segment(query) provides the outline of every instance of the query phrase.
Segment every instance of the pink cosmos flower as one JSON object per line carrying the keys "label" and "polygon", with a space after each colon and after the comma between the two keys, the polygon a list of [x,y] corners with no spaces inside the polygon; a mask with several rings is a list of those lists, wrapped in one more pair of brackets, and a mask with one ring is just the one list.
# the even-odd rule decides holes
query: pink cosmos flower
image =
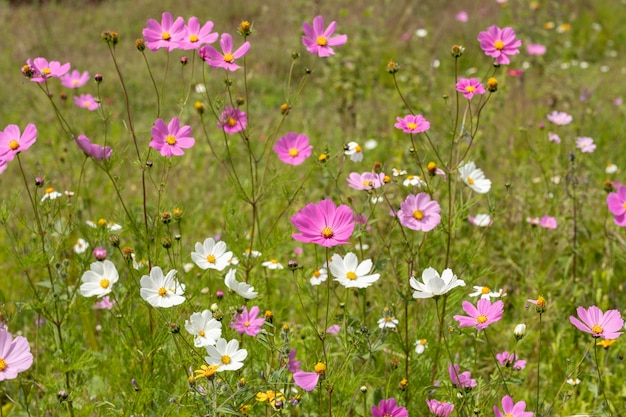
{"label": "pink cosmos flower", "polygon": [[74,70],[70,73],[68,73],[61,77],[61,81],[62,85],[68,88],[74,89],[79,88],[83,86],[88,82],[89,78],[89,74],[86,70],[81,74],[78,70]]}
{"label": "pink cosmos flower", "polygon": [[350,207],[343,205],[336,207],[332,200],[322,200],[319,204],[311,203],[302,208],[295,216],[291,217],[292,224],[298,229],[300,233],[292,234],[293,238],[298,241],[308,243],[314,243],[326,247],[333,247],[337,245],[348,243],[355,226],[354,215]]}
{"label": "pink cosmos flower", "polygon": [[540,56],[545,54],[547,49],[548,48],[544,45],[538,44],[533,44],[531,43],[526,46],[526,50],[529,55]]}
{"label": "pink cosmos flower", "polygon": [[400,210],[396,213],[401,224],[409,229],[427,232],[435,228],[440,223],[441,219],[440,213],[441,208],[438,202],[431,199],[428,194],[423,192],[416,195],[409,195],[400,206]]}
{"label": "pink cosmos flower", "polygon": [[559,144],[561,143],[561,139],[559,135],[555,133],[551,132],[548,132],[548,137],[549,141]]}
{"label": "pink cosmos flower", "polygon": [[326,328],[326,332],[327,334],[331,334],[333,335],[338,334],[341,329],[341,326],[337,324],[336,324],[329,326],[327,330]]}
{"label": "pink cosmos flower", "polygon": [[572,116],[564,112],[560,112],[554,111],[547,115],[547,119],[551,122],[557,125],[566,125],[572,122],[573,118]]}
{"label": "pink cosmos flower", "polygon": [[98,109],[100,105],[97,101],[92,95],[88,94],[82,94],[82,95],[74,97],[74,101],[77,106],[83,108],[87,109],[91,111],[94,111]]}
{"label": "pink cosmos flower", "polygon": [[273,148],[282,162],[296,166],[301,164],[311,155],[313,146],[309,144],[309,140],[307,136],[303,134],[299,134],[295,132],[288,132],[287,134],[279,139]]}
{"label": "pink cosmos flower", "polygon": [[31,68],[32,74],[31,81],[41,83],[45,82],[49,78],[59,78],[69,71],[71,67],[69,63],[61,64],[57,61],[47,61],[45,58],[39,57],[32,60],[34,61],[27,60],[27,65]]}
{"label": "pink cosmos flower", "polygon": [[464,11],[460,11],[455,15],[455,19],[460,22],[462,22],[464,23],[468,21],[468,13]]}
{"label": "pink cosmos flower", "polygon": [[17,154],[26,150],[36,141],[37,129],[34,124],[28,124],[21,135],[20,128],[16,125],[10,123],[0,134],[0,161],[4,161],[6,163],[12,161]]}
{"label": "pink cosmos flower", "polygon": [[468,370],[460,374],[459,364],[449,364],[448,368],[450,379],[453,385],[458,388],[472,388],[477,386],[476,380],[471,378],[471,374]]}
{"label": "pink cosmos flower", "polygon": [[33,361],[33,356],[30,351],[29,343],[25,337],[18,336],[13,339],[12,335],[4,326],[0,326],[0,365],[4,365],[0,369],[0,381],[2,381],[16,378],[19,373],[29,369]]}
{"label": "pink cosmos flower", "polygon": [[332,47],[344,45],[347,41],[347,35],[341,35],[331,36],[334,34],[336,27],[336,22],[334,21],[329,24],[328,28],[325,29],[324,24],[324,20],[322,16],[316,16],[313,20],[313,27],[306,21],[303,25],[304,36],[302,38],[302,42],[309,53],[316,54],[320,57],[327,57],[335,54],[335,53]]}
{"label": "pink cosmos flower", "polygon": [[526,404],[523,400],[516,403],[514,403],[512,398],[508,395],[507,395],[501,399],[503,414],[497,406],[494,406],[495,417],[534,417],[534,412],[525,411]]}
{"label": "pink cosmos flower", "polygon": [[308,372],[301,370],[296,371],[293,375],[294,382],[297,386],[306,391],[312,391],[317,385],[319,381],[321,375],[324,375],[326,371],[326,366],[323,362],[318,362],[315,366],[315,372]]}
{"label": "pink cosmos flower", "polygon": [[195,140],[191,135],[191,127],[187,125],[180,127],[180,118],[174,117],[167,126],[161,118],[155,121],[151,131],[152,139],[149,145],[160,152],[162,156],[171,157],[175,155],[180,156],[184,154],[183,148],[190,148],[195,145]]}
{"label": "pink cosmos flower", "polygon": [[369,190],[379,188],[383,185],[384,181],[384,173],[365,172],[361,174],[354,172],[349,175],[347,179],[348,185],[352,188],[358,190]]}
{"label": "pink cosmos flower", "polygon": [[258,306],[253,306],[248,312],[247,307],[243,306],[241,313],[235,313],[233,317],[235,321],[231,322],[229,326],[241,335],[245,333],[250,336],[255,336],[261,331],[261,327],[265,322],[265,318],[258,318],[259,312],[260,310]]}
{"label": "pink cosmos flower", "polygon": [[214,24],[212,21],[207,21],[201,28],[198,18],[194,16],[189,19],[188,23],[185,27],[184,34],[180,42],[180,48],[186,50],[197,49],[206,44],[210,44],[214,42],[218,39],[218,32],[211,32],[213,28]]}
{"label": "pink cosmos flower", "polygon": [[454,404],[445,402],[440,402],[434,399],[427,399],[426,401],[428,405],[430,412],[436,417],[447,417],[451,414],[454,409]]}
{"label": "pink cosmos flower", "polygon": [[420,133],[429,130],[431,124],[421,115],[407,115],[403,118],[399,117],[396,118],[397,122],[393,126],[399,129],[406,133]]}
{"label": "pink cosmos flower", "polygon": [[295,349],[291,349],[288,354],[286,358],[281,354],[279,354],[281,364],[286,367],[289,372],[294,373],[300,370],[301,361],[294,360],[297,353]]}
{"label": "pink cosmos flower", "polygon": [[496,358],[500,363],[502,365],[506,367],[511,367],[515,370],[522,370],[525,368],[527,361],[518,359],[516,355],[508,352],[509,351],[505,351],[500,353],[496,354]]}
{"label": "pink cosmos flower", "polygon": [[160,24],[154,19],[148,19],[146,27],[142,31],[146,46],[150,50],[155,51],[161,48],[165,48],[169,51],[176,49],[184,38],[185,34],[185,23],[183,17],[177,17],[173,22],[171,13],[165,11],[162,15],[162,19]]}
{"label": "pink cosmos flower", "polygon": [[591,153],[596,149],[596,145],[594,143],[593,139],[589,137],[578,137],[576,141],[576,145],[579,150],[583,153]]}
{"label": "pink cosmos flower", "polygon": [[587,310],[581,306],[577,308],[577,313],[580,320],[574,316],[570,316],[570,321],[577,329],[590,334],[595,338],[610,339],[615,339],[623,333],[624,322],[618,310],[608,310],[605,314],[596,306],[590,306]]}
{"label": "pink cosmos flower", "polygon": [[608,208],[610,212],[614,215],[614,221],[617,225],[622,227],[626,227],[626,186],[620,185],[616,186],[614,181],[612,186],[616,187],[616,192],[612,192],[608,194],[606,199]]}
{"label": "pink cosmos flower", "polygon": [[394,398],[390,398],[388,399],[384,399],[379,402],[378,406],[373,405],[371,408],[372,417],[408,417],[409,415],[408,411],[405,407],[399,406]]}
{"label": "pink cosmos flower", "polygon": [[109,296],[107,295],[95,303],[94,308],[97,309],[112,310],[112,309],[115,304],[115,300],[111,300]]}
{"label": "pink cosmos flower", "polygon": [[235,60],[244,56],[250,50],[250,43],[246,41],[237,50],[233,52],[233,40],[231,35],[227,33],[222,33],[220,40],[220,46],[223,52],[221,53],[211,46],[209,45],[200,48],[199,53],[200,57],[206,61],[211,66],[215,68],[223,68],[229,71],[235,71],[241,67],[235,63]]}
{"label": "pink cosmos flower", "polygon": [[502,301],[497,301],[492,304],[490,300],[485,298],[479,299],[476,307],[468,301],[464,301],[462,304],[463,310],[470,316],[455,315],[454,319],[459,322],[459,328],[475,326],[477,330],[481,330],[498,321],[502,318],[504,305]]}
{"label": "pink cosmos flower", "polygon": [[495,58],[496,63],[502,65],[508,65],[510,62],[509,56],[514,55],[519,53],[519,48],[522,44],[521,40],[517,40],[515,32],[511,27],[506,27],[502,29],[495,25],[493,25],[486,31],[480,32],[477,38],[484,53],[488,56]]}
{"label": "pink cosmos flower", "polygon": [[224,130],[228,134],[233,134],[244,130],[247,126],[247,117],[245,113],[239,109],[228,106],[226,106],[219,119],[217,123],[218,127]]}
{"label": "pink cosmos flower", "polygon": [[556,229],[557,227],[557,222],[556,218],[549,216],[544,216],[539,219],[539,226],[543,228],[550,229]]}
{"label": "pink cosmos flower", "polygon": [[103,147],[97,144],[92,143],[85,135],[80,135],[74,140],[80,149],[88,155],[99,161],[110,158],[112,154],[112,149],[108,146]]}
{"label": "pink cosmos flower", "polygon": [[461,78],[456,85],[456,90],[463,93],[464,97],[471,100],[474,95],[480,95],[484,94],[486,90],[477,78]]}

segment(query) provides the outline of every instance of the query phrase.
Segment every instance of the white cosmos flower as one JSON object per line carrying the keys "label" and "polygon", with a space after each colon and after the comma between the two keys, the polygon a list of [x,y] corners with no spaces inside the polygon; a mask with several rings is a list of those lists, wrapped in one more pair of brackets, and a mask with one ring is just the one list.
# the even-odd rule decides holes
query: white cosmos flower
{"label": "white cosmos flower", "polygon": [[410,278],[410,286],[417,291],[413,292],[413,298],[430,298],[442,295],[448,292],[455,287],[466,285],[464,281],[458,279],[456,275],[454,275],[451,269],[445,269],[440,277],[439,273],[434,268],[430,267],[424,270],[422,274],[422,279],[423,283],[418,281],[413,277]]}
{"label": "white cosmos flower", "polygon": [[141,288],[140,293],[141,297],[154,307],[159,307],[168,308],[182,303],[186,300],[184,296],[185,285],[178,282],[175,277],[177,270],[170,270],[165,277],[160,267],[154,266],[150,272],[150,275],[143,275],[140,281]]}
{"label": "white cosmos flower", "polygon": [[363,158],[362,147],[356,142],[351,141],[347,144],[344,149],[345,151],[345,155],[350,157],[351,161],[355,162],[359,162],[363,160]]}
{"label": "white cosmos flower", "polygon": [[499,298],[505,295],[502,289],[501,289],[497,292],[492,291],[490,287],[484,286],[473,286],[474,292],[470,294],[471,297],[475,297],[480,296],[480,298],[490,299],[493,298]]}
{"label": "white cosmos flower", "polygon": [[605,169],[605,173],[608,174],[612,174],[617,172],[618,170],[618,166],[612,163],[608,163]]}
{"label": "white cosmos flower", "polygon": [[365,260],[359,264],[357,256],[354,253],[348,252],[343,259],[339,254],[334,254],[329,264],[330,272],[340,284],[347,288],[364,288],[368,287],[378,280],[380,276],[379,274],[370,274],[373,267],[371,259]]}
{"label": "white cosmos flower", "polygon": [[194,336],[194,345],[197,347],[203,347],[216,344],[217,340],[221,337],[222,331],[222,323],[214,319],[210,310],[204,310],[202,313],[196,312],[191,315],[189,320],[185,321],[185,329]]}
{"label": "white cosmos flower", "polygon": [[225,277],[225,284],[228,288],[236,293],[246,299],[252,299],[258,297],[258,292],[255,292],[253,287],[246,283],[237,281],[236,276],[236,269],[230,269],[227,273]]}
{"label": "white cosmos flower", "polygon": [[427,184],[420,176],[414,175],[408,175],[404,181],[403,180],[403,185],[406,187],[418,187],[422,188],[427,186]]}
{"label": "white cosmos flower", "polygon": [[415,343],[415,352],[418,354],[422,354],[428,346],[427,341],[426,339],[418,339]]}
{"label": "white cosmos flower", "polygon": [[384,328],[391,329],[396,328],[396,325],[400,322],[392,316],[386,316],[381,318],[380,318],[377,323],[378,323],[378,327],[381,329],[386,329]]}
{"label": "white cosmos flower", "polygon": [[485,178],[485,176],[482,170],[476,167],[473,161],[470,161],[458,168],[462,179],[466,185],[468,185],[471,189],[480,194],[486,193],[490,190],[491,186],[491,181]]}
{"label": "white cosmos flower", "polygon": [[319,268],[314,271],[310,279],[310,284],[314,286],[320,285],[323,282],[327,280],[328,276],[327,269],[325,268]]}
{"label": "white cosmos flower", "polygon": [[480,227],[485,227],[490,226],[493,222],[489,214],[478,214],[475,216],[470,216],[468,217],[468,221],[474,225]]}
{"label": "white cosmos flower", "polygon": [[56,191],[51,187],[50,187],[46,189],[44,194],[41,200],[42,203],[47,200],[54,200],[63,195],[62,193]]}
{"label": "white cosmos flower", "polygon": [[100,298],[110,293],[112,289],[112,285],[118,281],[119,276],[115,266],[110,260],[105,260],[102,262],[95,262],[90,265],[90,269],[84,272],[81,278],[82,283],[79,289],[82,296],[87,297],[96,296]]}
{"label": "white cosmos flower", "polygon": [[217,372],[232,370],[237,370],[243,367],[243,362],[247,357],[248,353],[246,349],[239,349],[239,343],[237,339],[233,339],[228,342],[223,338],[219,338],[215,346],[210,345],[206,347],[208,356],[205,357],[205,361],[210,365],[215,365],[219,366]]}
{"label": "white cosmos flower", "polygon": [[261,265],[271,270],[279,270],[284,268],[282,264],[279,263],[276,259],[272,259],[272,260],[264,262]]}
{"label": "white cosmos flower", "polygon": [[78,238],[77,242],[74,246],[73,248],[75,253],[77,254],[81,254],[85,252],[89,246],[89,244],[86,240],[82,238]]}
{"label": "white cosmos flower", "polygon": [[198,267],[204,270],[209,269],[214,269],[221,271],[228,265],[230,260],[232,257],[232,251],[227,251],[227,247],[224,242],[220,241],[216,243],[213,238],[206,238],[203,243],[197,242],[195,245],[195,252],[191,253],[192,260],[198,265]]}

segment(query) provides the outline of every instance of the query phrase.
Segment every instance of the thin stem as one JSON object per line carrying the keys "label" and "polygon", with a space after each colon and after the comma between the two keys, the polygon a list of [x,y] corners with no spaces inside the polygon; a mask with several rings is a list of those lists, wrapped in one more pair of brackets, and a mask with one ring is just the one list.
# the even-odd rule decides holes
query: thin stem
{"label": "thin stem", "polygon": [[594,345],[594,358],[599,381],[599,387],[601,391],[609,413],[609,417],[613,417],[613,414],[611,410],[611,405],[608,400],[606,395],[606,391],[604,388],[604,383],[601,370],[598,359],[598,355],[597,353],[598,349],[595,338],[593,341]]}

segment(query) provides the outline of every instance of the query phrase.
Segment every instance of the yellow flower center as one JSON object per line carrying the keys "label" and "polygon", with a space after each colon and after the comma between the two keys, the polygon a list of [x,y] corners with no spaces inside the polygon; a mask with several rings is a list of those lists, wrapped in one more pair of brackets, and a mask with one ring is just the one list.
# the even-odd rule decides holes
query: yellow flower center
{"label": "yellow flower center", "polygon": [[198,334],[200,337],[204,337],[205,335],[205,334],[204,330],[200,330],[198,333]]}
{"label": "yellow flower center", "polygon": [[355,152],[358,153],[362,152],[362,147],[359,145],[358,144],[355,148]]}
{"label": "yellow flower center", "polygon": [[591,329],[592,331],[595,335],[599,335],[603,332],[603,328],[602,326],[598,324],[594,324]]}
{"label": "yellow flower center", "polygon": [[84,107],[88,107],[91,106],[91,101],[87,100],[85,100],[84,102],[83,100],[83,105]]}
{"label": "yellow flower center", "polygon": [[319,270],[315,270],[313,274],[313,275],[315,278],[319,278],[321,275],[321,274]]}
{"label": "yellow flower center", "polygon": [[107,225],[107,220],[103,218],[101,218],[97,221],[97,225],[101,227],[103,227]]}
{"label": "yellow flower center", "polygon": [[233,117],[229,117],[227,121],[228,126],[233,127],[237,124],[237,122]]}
{"label": "yellow flower center", "polygon": [[210,264],[214,264],[216,262],[216,258],[213,254],[209,254],[206,258],[207,262],[212,263]]}
{"label": "yellow flower center", "polygon": [[41,70],[41,73],[44,75],[50,75],[52,71],[51,70],[50,68],[46,67]]}
{"label": "yellow flower center", "polygon": [[273,264],[278,264],[278,261],[276,259],[272,259],[269,261]]}
{"label": "yellow flower center", "polygon": [[321,233],[324,238],[332,238],[334,234],[333,229],[327,226],[322,229]]}
{"label": "yellow flower center", "polygon": [[0,358],[0,372],[5,370],[7,366],[7,365],[4,359]]}
{"label": "yellow flower center", "polygon": [[226,355],[223,355],[221,358],[221,362],[226,365],[230,364],[231,363],[231,359],[230,356]]}
{"label": "yellow flower center", "polygon": [[624,202],[623,207],[625,210],[626,208],[626,202]]}
{"label": "yellow flower center", "polygon": [[77,86],[79,83],[79,81],[77,80],[73,80],[72,83],[72,85]]}
{"label": "yellow flower center", "polygon": [[173,145],[177,143],[176,138],[175,136],[170,134],[166,136],[165,141],[168,145]]}
{"label": "yellow flower center", "polygon": [[50,187],[48,187],[47,189],[46,187],[45,194],[50,194],[54,192],[54,188]]}
{"label": "yellow flower center", "polygon": [[504,49],[504,42],[501,40],[496,40],[493,45],[497,50],[500,50]]}
{"label": "yellow flower center", "polygon": [[14,139],[9,142],[9,148],[14,151],[18,149],[19,147],[19,142],[16,140]]}
{"label": "yellow flower center", "polygon": [[316,40],[316,43],[320,46],[326,46],[327,44],[327,40],[326,38],[322,36],[318,36]]}
{"label": "yellow flower center", "polygon": [[326,371],[326,366],[324,363],[320,362],[319,362],[315,365],[314,369],[316,373],[321,374],[325,373]]}
{"label": "yellow flower center", "polygon": [[193,43],[198,42],[199,39],[197,35],[194,34],[189,37],[189,41]]}
{"label": "yellow flower center", "polygon": [[372,186],[373,184],[374,183],[370,180],[366,180],[362,182],[362,185],[365,187]]}
{"label": "yellow flower center", "polygon": [[468,176],[467,178],[467,182],[469,185],[473,185],[475,183],[474,179]]}
{"label": "yellow flower center", "polygon": [[382,416],[385,417],[393,417],[391,414],[387,413],[386,413]]}
{"label": "yellow flower center", "polygon": [[230,53],[226,53],[225,55],[224,53],[223,60],[226,62],[230,63],[234,61],[234,56]]}
{"label": "yellow flower center", "polygon": [[477,89],[473,86],[469,85],[465,87],[465,91],[470,93],[475,91]]}
{"label": "yellow flower center", "polygon": [[508,413],[503,416],[505,417],[516,417],[514,415],[510,414],[508,414]]}
{"label": "yellow flower center", "polygon": [[164,31],[166,32],[163,32],[161,38],[162,36],[162,40],[169,41],[171,38],[171,36],[169,32],[168,31]]}
{"label": "yellow flower center", "polygon": [[158,291],[158,293],[161,297],[165,297],[167,293],[167,290],[165,288],[161,287]]}
{"label": "yellow flower center", "polygon": [[427,340],[425,339],[421,339],[420,341],[419,339],[419,344],[423,346],[425,346],[427,344]]}
{"label": "yellow flower center", "polygon": [[545,298],[543,296],[539,296],[537,300],[536,306],[541,308],[545,306],[546,302]]}
{"label": "yellow flower center", "polygon": [[476,319],[479,324],[482,324],[486,322],[488,318],[484,315],[479,315]]}
{"label": "yellow flower center", "polygon": [[356,273],[352,271],[350,271],[346,273],[346,278],[348,278],[350,280],[355,280],[357,277]]}
{"label": "yellow flower center", "polygon": [[408,122],[406,126],[411,130],[413,130],[417,129],[417,124],[412,122],[409,123]]}
{"label": "yellow flower center", "polygon": [[298,156],[299,154],[299,153],[298,149],[294,148],[290,148],[288,152],[289,156],[294,157]]}
{"label": "yellow flower center", "polygon": [[383,319],[387,322],[392,322],[394,318],[392,317],[394,316],[388,316]]}
{"label": "yellow flower center", "polygon": [[323,162],[328,158],[328,154],[324,153],[323,153],[319,155],[318,160],[318,161]]}
{"label": "yellow flower center", "polygon": [[488,287],[484,286],[483,288],[482,286],[481,293],[484,294],[489,294],[491,291],[492,290]]}
{"label": "yellow flower center", "polygon": [[244,322],[244,326],[247,327],[249,327],[251,323],[249,321],[245,321],[247,322]]}
{"label": "yellow flower center", "polygon": [[101,288],[106,289],[109,287],[110,283],[110,281],[108,279],[104,278],[100,280],[100,284]]}
{"label": "yellow flower center", "polygon": [[424,217],[424,213],[420,210],[415,210],[413,213],[413,218],[417,220],[422,220]]}

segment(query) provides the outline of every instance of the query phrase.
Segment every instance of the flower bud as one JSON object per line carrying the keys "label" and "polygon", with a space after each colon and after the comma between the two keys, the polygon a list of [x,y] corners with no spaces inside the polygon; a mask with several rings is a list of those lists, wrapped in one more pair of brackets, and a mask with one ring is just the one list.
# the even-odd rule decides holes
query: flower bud
{"label": "flower bud", "polygon": [[451,54],[454,58],[458,58],[462,56],[464,52],[465,48],[463,46],[459,45],[453,45],[451,48],[450,52]]}
{"label": "flower bud", "polygon": [[498,82],[496,78],[492,77],[487,80],[487,89],[489,92],[493,92],[497,91],[498,86]]}
{"label": "flower bud", "polygon": [[95,73],[94,79],[96,83],[101,83],[103,79],[103,78],[102,74],[97,73],[96,75]]}
{"label": "flower bud", "polygon": [[105,248],[100,247],[96,247],[93,251],[93,255],[98,261],[102,261],[106,258],[107,254],[107,252]]}
{"label": "flower bud", "polygon": [[180,59],[180,61],[181,65],[185,66],[187,64],[188,60],[189,59],[185,56],[182,56]]}
{"label": "flower bud", "polygon": [[389,60],[386,67],[387,72],[391,74],[396,74],[399,70],[399,65],[395,62],[393,60]]}
{"label": "flower bud", "polygon": [[140,38],[135,41],[135,47],[136,47],[138,51],[142,52],[144,51],[146,47],[144,39],[143,39]]}
{"label": "flower bud", "polygon": [[240,23],[238,28],[238,32],[241,36],[245,37],[249,36],[252,32],[252,25],[249,21],[245,20]]}
{"label": "flower bud", "polygon": [[44,185],[45,181],[44,178],[40,177],[36,177],[35,182],[36,187],[40,188]]}
{"label": "flower bud", "polygon": [[197,100],[194,104],[194,107],[198,113],[198,114],[202,115],[204,112],[204,106],[202,102],[198,101]]}
{"label": "flower bud", "polygon": [[516,340],[520,340],[525,336],[526,332],[526,325],[522,323],[523,324],[519,324],[515,327],[513,332],[516,339]]}

